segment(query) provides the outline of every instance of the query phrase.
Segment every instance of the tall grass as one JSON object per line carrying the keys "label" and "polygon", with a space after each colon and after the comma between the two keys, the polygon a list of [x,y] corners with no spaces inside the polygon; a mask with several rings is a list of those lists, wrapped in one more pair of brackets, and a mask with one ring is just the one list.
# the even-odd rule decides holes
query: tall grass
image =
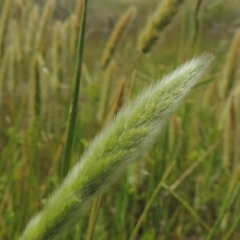
{"label": "tall grass", "polygon": [[[6,0],[0,2],[1,21],[0,30],[0,215],[0,239],[18,239],[23,232],[32,216],[38,214],[36,219],[31,223],[34,237],[43,236],[44,229],[53,236],[49,228],[60,230],[62,239],[193,239],[239,239],[239,152],[239,51],[235,50],[238,43],[238,1],[205,1],[201,2],[164,0],[159,6],[152,2],[137,1],[134,7],[135,17],[120,36],[110,48],[105,47],[119,21],[129,8],[128,4],[111,2],[107,10],[103,1],[90,1],[87,21],[79,98],[76,104],[79,113],[74,128],[74,139],[70,155],[65,158],[68,162],[62,177],[69,171],[73,173],[60,185],[59,174],[67,138],[67,124],[69,117],[69,106],[74,88],[74,80],[77,52],[77,41],[81,27],[80,20],[83,14],[84,1],[68,2],[66,7],[64,1],[46,1]],[[211,69],[194,87],[183,105],[174,113],[151,124],[145,117],[155,115],[157,120],[164,112],[159,111],[166,93],[171,94],[170,89],[161,94],[157,94],[167,81],[156,81],[163,75],[200,53],[206,51],[214,52],[215,60]],[[148,22],[153,27],[154,42],[146,51],[142,51],[140,41]],[[167,123],[159,136],[154,134],[155,144],[148,152],[140,142],[152,144],[147,136],[151,128],[160,129],[159,124],[164,118]],[[61,222],[64,226],[71,224],[65,230],[52,219],[61,215],[64,206],[74,206],[80,211],[67,211],[65,217],[77,223]],[[174,74],[180,73],[189,66],[198,66],[189,76],[203,70],[200,66],[208,66],[207,57],[199,57]],[[102,196],[95,202],[90,212],[82,205],[83,201],[90,203],[99,192]],[[101,64],[101,58],[107,50],[114,49],[104,69]],[[117,152],[131,135],[133,139],[122,153],[126,158],[122,158]],[[105,176],[100,185],[90,185],[95,176]],[[165,15],[164,29],[150,23],[155,19],[159,22]],[[98,148],[102,151],[106,165],[96,159]],[[137,160],[131,166],[126,164],[127,155]],[[149,93],[135,97],[143,88],[149,88]],[[126,173],[117,170],[116,163],[125,167]],[[193,35],[197,30],[197,44],[192,45]],[[57,199],[63,190],[67,199]],[[113,186],[102,192],[114,180],[118,180]],[[79,202],[79,194],[71,194],[71,191],[80,193],[83,198]],[[117,175],[122,172],[122,177],[114,178],[116,170]],[[74,175],[78,170],[87,174]],[[100,137],[90,143],[100,131]],[[32,231],[28,226],[24,236]],[[125,128],[132,132],[122,131],[120,125]],[[149,52],[138,58],[140,52]],[[169,98],[169,104],[178,100]],[[107,157],[111,149],[113,153],[111,158]],[[51,202],[58,211],[52,211]],[[182,87],[176,95],[184,93]],[[159,104],[149,104],[154,102],[159,98]],[[135,138],[135,133],[140,134],[140,138]],[[88,184],[89,188],[84,188],[84,183]],[[162,44],[156,44],[158,38]],[[171,11],[166,7],[173,6]],[[125,110],[119,110],[123,105]]]}
{"label": "tall grass", "polygon": [[79,41],[77,51],[77,55],[76,68],[74,78],[74,84],[72,96],[71,103],[69,111],[69,116],[66,141],[63,158],[62,162],[61,173],[61,178],[64,178],[67,174],[69,170],[70,164],[71,155],[73,144],[74,139],[77,116],[78,108],[79,90],[80,86],[81,72],[82,69],[83,55],[85,36],[86,15],[87,13],[87,5],[88,1],[86,0],[84,2],[84,3],[81,28],[79,36]]}
{"label": "tall grass", "polygon": [[24,240],[31,239],[54,239],[61,234],[64,229],[77,220],[91,200],[113,182],[126,167],[129,163],[143,155],[146,150],[151,147],[171,113],[176,110],[179,105],[186,95],[202,75],[212,60],[212,56],[204,55],[187,63],[169,75],[165,76],[160,82],[147,89],[125,108],[119,112],[115,120],[111,123],[97,136],[83,156],[79,163],[75,166],[60,187],[48,201],[43,211],[30,222],[20,239]]}

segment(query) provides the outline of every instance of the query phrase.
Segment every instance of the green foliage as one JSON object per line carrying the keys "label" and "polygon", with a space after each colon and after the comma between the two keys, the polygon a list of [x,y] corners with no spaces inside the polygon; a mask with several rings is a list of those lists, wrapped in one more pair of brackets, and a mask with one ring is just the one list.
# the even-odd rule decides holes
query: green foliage
{"label": "green foliage", "polygon": [[[197,1],[195,6],[191,1],[185,1],[178,9],[171,23],[163,33],[159,32],[160,42],[154,45],[150,53],[139,56],[137,46],[142,29],[157,7],[156,1],[133,1],[137,10],[135,17],[121,37],[106,69],[101,69],[100,62],[107,40],[113,31],[114,24],[129,7],[128,1],[90,1],[87,22],[81,83],[78,105],[79,114],[74,129],[75,139],[73,143],[71,157],[67,158],[71,172],[66,181],[59,188],[59,177],[62,157],[66,143],[67,120],[69,116],[69,106],[74,86],[74,78],[77,52],[77,37],[81,28],[79,23],[82,15],[82,0],[70,1],[48,1],[6,0],[0,2],[0,116],[0,239],[18,239],[33,216],[38,214],[36,219],[31,221],[25,233],[32,227],[31,238],[53,239],[56,233],[51,229],[60,230],[59,238],[69,240],[84,239],[162,239],[240,239],[239,176],[239,124],[240,120],[239,105],[239,51],[231,52],[234,47],[234,38],[239,20],[238,16],[239,2],[234,0]],[[216,58],[211,69],[193,89],[191,94],[177,112],[172,114],[163,106],[175,105],[169,109],[174,112],[183,98],[166,98],[166,93],[179,96],[184,93],[175,80],[169,85],[156,79],[170,71],[189,59],[206,51],[213,52]],[[208,64],[206,55],[192,61],[178,71],[175,75],[188,70],[192,78]],[[91,211],[86,211],[88,203],[101,193]],[[221,97],[222,87],[234,83],[227,91],[226,99]],[[134,98],[144,88],[148,89],[142,96]],[[159,130],[164,122],[168,123],[160,135]],[[114,185],[102,193],[109,184],[117,181]],[[102,162],[95,158],[100,151]],[[185,68],[197,64],[200,68]],[[158,90],[160,86],[166,86],[165,91]],[[200,7],[196,12],[197,2],[201,2]],[[126,107],[131,99],[135,99],[130,106]],[[229,60],[234,53],[233,65]],[[168,75],[162,79],[170,79],[173,75]],[[155,143],[151,151],[145,151]],[[125,168],[125,173],[119,178],[120,174]],[[104,111],[101,105],[104,99]],[[98,116],[101,109],[101,120]],[[63,226],[68,227],[65,233]],[[127,165],[135,159],[135,163]],[[166,109],[162,112],[156,109]]]}

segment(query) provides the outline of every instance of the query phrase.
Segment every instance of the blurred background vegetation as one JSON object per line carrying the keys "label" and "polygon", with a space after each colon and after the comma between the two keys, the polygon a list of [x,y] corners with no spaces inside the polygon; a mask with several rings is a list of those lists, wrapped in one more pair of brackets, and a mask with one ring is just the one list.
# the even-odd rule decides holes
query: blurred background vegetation
{"label": "blurred background vegetation", "polygon": [[[91,0],[89,3],[78,118],[71,166],[79,159],[91,140],[118,110],[125,103],[146,86],[188,59],[207,51],[214,53],[216,60],[212,68],[177,113],[173,115],[151,152],[129,169],[122,179],[102,196],[99,208],[95,209],[95,216],[87,212],[63,239],[129,239],[144,211],[144,217],[133,239],[184,239],[188,240],[213,239],[240,240],[240,121],[240,100],[239,96],[240,78],[240,33],[239,0],[186,0],[166,31],[160,33],[161,39],[150,52],[138,58],[137,44],[139,36],[147,22],[161,1],[153,0]],[[82,0],[44,0],[0,0],[0,211],[0,239],[7,240],[17,239],[31,217],[43,207],[48,196],[59,185],[59,167],[63,151],[76,57],[76,49],[82,5]],[[118,20],[132,5],[136,8],[135,16],[120,37],[120,41],[107,69],[101,68],[101,58],[108,40]],[[158,189],[157,187],[162,178],[171,189]],[[89,232],[94,217],[96,221],[93,236]],[[165,180],[165,173],[171,171]]]}

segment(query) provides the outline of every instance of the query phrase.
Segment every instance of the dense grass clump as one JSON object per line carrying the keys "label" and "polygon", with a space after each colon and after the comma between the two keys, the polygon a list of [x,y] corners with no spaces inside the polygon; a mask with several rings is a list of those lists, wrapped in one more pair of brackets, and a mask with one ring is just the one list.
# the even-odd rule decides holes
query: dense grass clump
{"label": "dense grass clump", "polygon": [[[135,6],[130,6],[124,1],[114,2],[109,0],[90,1],[86,10],[86,0],[62,1],[0,0],[0,207],[0,239],[55,239],[124,239],[226,239],[240,240],[240,208],[238,203],[240,199],[240,140],[239,85],[240,69],[238,1],[189,1],[165,0],[158,5],[153,1],[135,1]],[[215,58],[210,69],[203,75],[211,60],[211,56],[202,52],[212,52]],[[186,59],[194,59],[178,68]],[[179,105],[188,93],[189,95],[181,106]],[[173,73],[165,75],[176,68]]]}

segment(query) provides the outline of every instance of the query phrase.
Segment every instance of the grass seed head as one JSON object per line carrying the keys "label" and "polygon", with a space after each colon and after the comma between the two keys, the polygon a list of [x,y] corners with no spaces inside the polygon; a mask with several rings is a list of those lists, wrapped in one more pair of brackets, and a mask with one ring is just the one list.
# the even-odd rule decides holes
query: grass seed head
{"label": "grass seed head", "polygon": [[108,65],[115,51],[119,41],[124,31],[127,27],[133,17],[134,17],[136,10],[134,7],[132,7],[128,9],[118,21],[115,26],[110,36],[102,55],[101,60],[101,67],[105,69]]}
{"label": "grass seed head", "polygon": [[136,97],[129,105],[122,108],[111,123],[97,136],[83,156],[80,162],[76,164],[57,191],[51,197],[42,212],[37,215],[28,225],[20,240],[38,240],[55,239],[67,227],[76,221],[85,209],[88,204],[99,194],[119,178],[120,175],[129,164],[143,155],[152,145],[168,119],[171,113],[175,111],[180,104],[209,66],[212,60],[212,55],[205,54],[187,63],[148,88]]}
{"label": "grass seed head", "polygon": [[176,15],[178,11],[180,6],[184,0],[163,0],[159,6],[157,10],[149,20],[146,26],[142,32],[139,38],[138,43],[138,47],[140,51],[140,52],[145,53],[149,52],[155,43],[156,43],[159,38],[160,33],[169,25],[172,20],[172,18]]}

